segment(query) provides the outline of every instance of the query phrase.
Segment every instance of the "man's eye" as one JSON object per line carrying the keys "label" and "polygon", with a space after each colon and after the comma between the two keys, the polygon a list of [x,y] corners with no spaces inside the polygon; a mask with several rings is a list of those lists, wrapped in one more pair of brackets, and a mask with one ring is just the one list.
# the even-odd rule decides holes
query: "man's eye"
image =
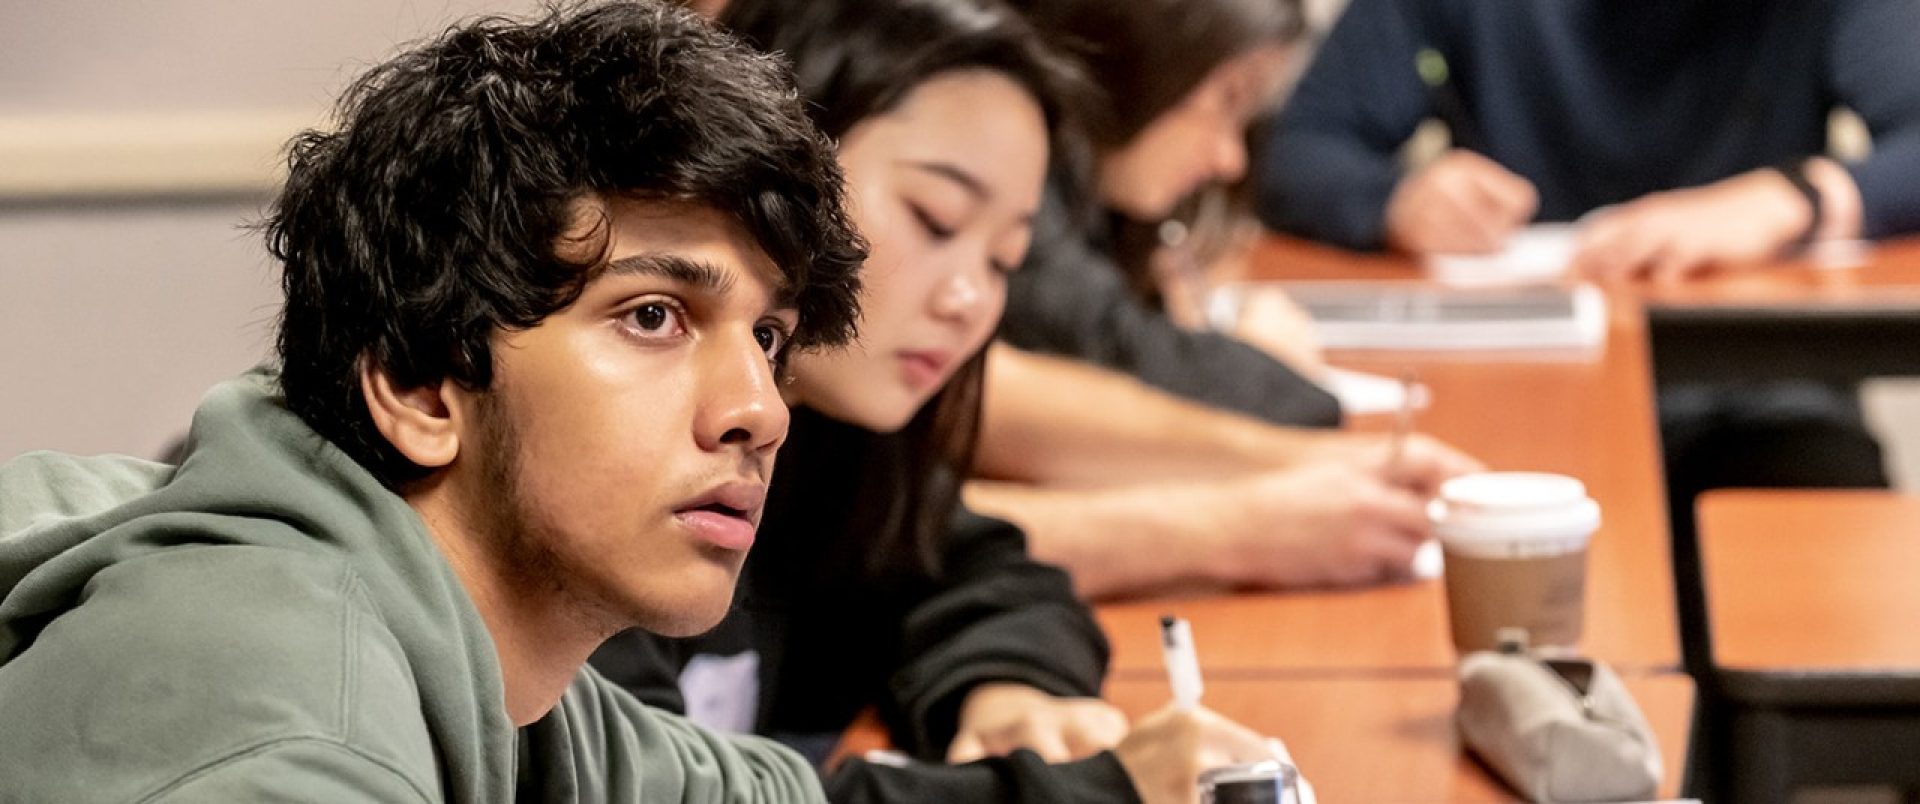
{"label": "man's eye", "polygon": [[769,358],[777,358],[783,349],[789,336],[780,326],[770,325],[761,325],[754,328],[754,335],[758,344]]}
{"label": "man's eye", "polygon": [[678,309],[664,301],[643,303],[635,308],[627,315],[635,330],[647,336],[667,337],[678,334],[683,328],[682,317]]}

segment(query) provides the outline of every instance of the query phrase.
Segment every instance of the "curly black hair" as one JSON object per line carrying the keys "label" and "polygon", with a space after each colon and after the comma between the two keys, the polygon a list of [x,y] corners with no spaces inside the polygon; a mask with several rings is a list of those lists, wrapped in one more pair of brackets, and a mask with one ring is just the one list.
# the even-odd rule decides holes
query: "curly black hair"
{"label": "curly black hair", "polygon": [[839,345],[851,339],[858,314],[858,271],[867,250],[844,209],[843,182],[832,145],[811,123],[782,63],[754,52],[685,9],[647,0],[549,8],[536,20],[485,17],[465,23],[370,70],[347,90],[336,109],[338,131],[302,133],[290,145],[288,179],[264,226],[270,252],[283,263],[284,306],[278,336],[281,384],[289,409],[392,488],[424,475],[374,428],[357,379],[361,360],[369,361],[406,388],[446,380],[477,390],[491,386],[493,338],[503,331],[526,329],[573,303],[604,262],[604,250],[584,263],[555,253],[580,199],[618,197],[699,203],[735,217],[781,270],[801,317],[791,348]]}

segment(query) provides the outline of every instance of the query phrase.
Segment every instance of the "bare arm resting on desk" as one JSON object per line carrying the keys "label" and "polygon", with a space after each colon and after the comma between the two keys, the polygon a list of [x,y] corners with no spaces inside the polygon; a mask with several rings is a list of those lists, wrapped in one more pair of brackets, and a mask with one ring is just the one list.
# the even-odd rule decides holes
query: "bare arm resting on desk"
{"label": "bare arm resting on desk", "polygon": [[[989,359],[981,440],[975,466],[979,476],[1056,488],[1089,487],[1237,476],[1245,473],[1334,461],[1370,465],[1384,463],[1390,450],[1387,436],[1279,426],[1167,395],[1122,375],[1066,359],[1029,353],[995,342]],[[1479,468],[1474,460],[1431,438],[1416,435],[1406,443],[1394,480],[1424,493],[1451,475]]]}
{"label": "bare arm resting on desk", "polygon": [[1070,568],[1077,591],[1093,600],[1126,597],[1197,586],[1210,588],[1339,586],[1371,583],[1407,576],[1415,549],[1429,535],[1420,497],[1350,464],[1332,462],[1295,470],[1257,473],[1223,480],[1063,491],[979,480],[966,487],[968,505],[1017,522],[1026,530],[1034,557]]}

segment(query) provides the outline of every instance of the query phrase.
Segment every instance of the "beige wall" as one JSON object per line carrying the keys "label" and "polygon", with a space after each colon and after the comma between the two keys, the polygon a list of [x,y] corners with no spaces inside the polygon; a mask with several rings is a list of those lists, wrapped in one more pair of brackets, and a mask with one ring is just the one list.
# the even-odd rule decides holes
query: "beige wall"
{"label": "beige wall", "polygon": [[235,227],[254,210],[243,202],[202,205],[133,205],[105,208],[0,210],[0,381],[0,460],[25,450],[50,448],[83,453],[112,452],[151,455],[170,437],[184,431],[196,400],[207,386],[256,362],[268,349],[279,298],[259,240]]}
{"label": "beige wall", "polygon": [[208,386],[257,362],[268,353],[278,297],[276,280],[256,235],[243,231],[274,184],[278,148],[296,129],[317,122],[333,96],[353,75],[408,41],[483,9],[529,9],[535,0],[141,0],[0,0],[0,462],[31,448],[150,455],[185,428],[196,401]]}

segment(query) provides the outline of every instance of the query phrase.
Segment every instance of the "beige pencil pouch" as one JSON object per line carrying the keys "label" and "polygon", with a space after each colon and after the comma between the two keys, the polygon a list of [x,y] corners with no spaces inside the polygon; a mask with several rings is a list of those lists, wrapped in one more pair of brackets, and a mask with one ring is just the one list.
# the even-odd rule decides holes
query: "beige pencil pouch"
{"label": "beige pencil pouch", "polygon": [[1615,673],[1602,663],[1582,658],[1546,658],[1524,653],[1474,652],[1460,663],[1461,698],[1456,718],[1464,743],[1524,796],[1535,802],[1592,802],[1651,799],[1662,776],[1662,764],[1656,741],[1641,711]]}

